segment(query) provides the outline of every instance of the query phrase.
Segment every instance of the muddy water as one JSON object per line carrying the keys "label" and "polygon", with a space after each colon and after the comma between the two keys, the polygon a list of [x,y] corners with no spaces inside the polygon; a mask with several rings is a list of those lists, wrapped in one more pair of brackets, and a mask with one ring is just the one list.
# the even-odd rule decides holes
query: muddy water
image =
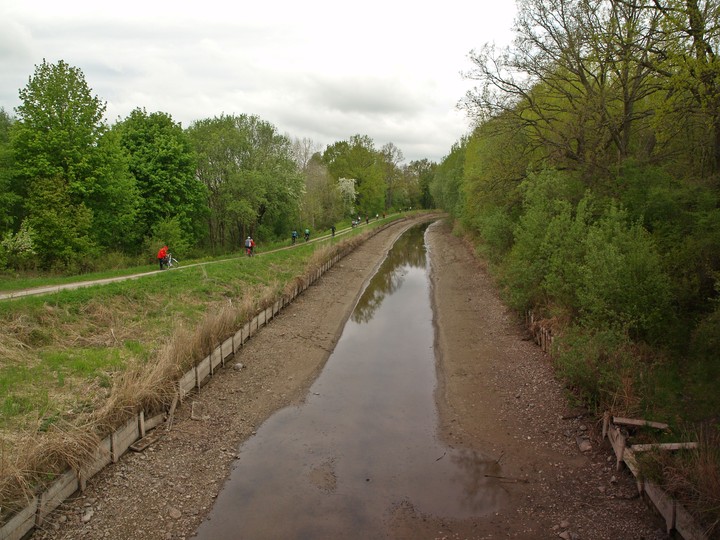
{"label": "muddy water", "polygon": [[436,374],[428,260],[423,226],[409,230],[398,240],[361,297],[335,349],[302,406],[284,409],[270,417],[240,449],[240,456],[209,516],[196,533],[198,539],[254,539],[381,538],[387,536],[386,520],[396,507],[412,505],[418,513],[457,519],[494,512],[504,498],[504,492],[491,476],[499,474],[496,463],[477,453],[450,449],[436,438],[438,420],[435,402]]}

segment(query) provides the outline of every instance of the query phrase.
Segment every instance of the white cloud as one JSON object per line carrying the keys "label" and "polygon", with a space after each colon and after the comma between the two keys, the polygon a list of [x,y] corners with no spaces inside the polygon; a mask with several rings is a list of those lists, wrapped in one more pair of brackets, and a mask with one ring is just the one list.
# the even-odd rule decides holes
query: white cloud
{"label": "white cloud", "polygon": [[0,105],[9,111],[18,105],[18,93],[43,59],[53,63],[61,59],[82,70],[93,92],[108,103],[107,118],[111,123],[138,107],[167,113],[187,127],[192,121],[223,114],[255,114],[292,137],[307,137],[324,146],[360,133],[371,137],[379,147],[390,141],[403,151],[406,158],[440,160],[468,129],[468,121],[454,107],[472,85],[459,74],[471,68],[466,54],[488,41],[508,42],[515,8],[511,2],[451,0],[428,6],[416,2],[369,0],[355,5],[324,0],[259,2],[232,6],[218,0],[195,2],[157,0],[108,3],[80,0],[30,0],[0,7]]}

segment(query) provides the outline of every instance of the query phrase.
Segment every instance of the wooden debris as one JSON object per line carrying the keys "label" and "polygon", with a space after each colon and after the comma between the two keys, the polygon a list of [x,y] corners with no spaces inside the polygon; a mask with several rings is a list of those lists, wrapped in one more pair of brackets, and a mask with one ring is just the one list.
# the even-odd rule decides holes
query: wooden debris
{"label": "wooden debris", "polygon": [[663,443],[641,444],[632,445],[632,449],[637,452],[642,452],[656,450],[667,450],[669,451],[685,449],[698,449],[698,442],[686,442],[684,443]]}
{"label": "wooden debris", "polygon": [[668,424],[657,422],[639,419],[633,419],[618,417],[613,417],[613,423],[617,425],[622,425],[640,427],[651,427],[656,429],[665,430],[669,428]]}

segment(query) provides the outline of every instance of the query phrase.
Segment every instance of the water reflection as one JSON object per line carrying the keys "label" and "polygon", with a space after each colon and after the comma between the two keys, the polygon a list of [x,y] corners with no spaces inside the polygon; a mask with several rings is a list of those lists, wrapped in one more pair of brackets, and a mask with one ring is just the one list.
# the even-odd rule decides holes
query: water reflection
{"label": "water reflection", "polygon": [[402,285],[403,279],[407,272],[406,267],[424,269],[426,265],[426,253],[423,238],[427,225],[411,228],[399,238],[377,272],[371,279],[369,285],[361,297],[351,316],[352,322],[365,323],[371,319],[385,297],[393,293]]}
{"label": "water reflection", "polygon": [[364,292],[356,310],[361,314],[349,320],[337,345],[302,406],[280,410],[259,428],[256,435],[241,446],[240,456],[209,517],[196,532],[199,539],[276,538],[383,538],[386,533],[383,521],[394,506],[407,501],[421,513],[454,519],[462,519],[495,511],[505,499],[505,492],[493,476],[499,476],[496,463],[474,452],[449,449],[436,438],[438,420],[434,397],[436,376],[428,268],[422,228],[402,235]]}

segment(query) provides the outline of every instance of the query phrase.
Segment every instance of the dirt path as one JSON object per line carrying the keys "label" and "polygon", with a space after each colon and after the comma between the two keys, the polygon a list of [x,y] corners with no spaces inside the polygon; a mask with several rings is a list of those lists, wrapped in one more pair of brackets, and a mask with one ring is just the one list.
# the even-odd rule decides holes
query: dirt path
{"label": "dirt path", "polygon": [[[438,402],[443,426],[441,435],[450,446],[474,449],[499,459],[510,502],[495,516],[456,523],[417,514],[412,507],[400,505],[387,511],[388,538],[556,538],[663,538],[662,525],[637,497],[633,481],[625,474],[616,474],[606,446],[581,455],[575,437],[595,427],[568,416],[561,386],[554,380],[548,363],[500,303],[488,277],[461,241],[451,235],[446,224],[430,227],[439,362]],[[237,449],[274,410],[303,400],[307,390],[329,356],[364,284],[408,222],[382,231],[343,260],[251,340],[228,367],[178,409],[172,429],[141,454],[130,453],[95,477],[81,496],[61,506],[34,537],[40,539],[189,539],[207,514],[237,455]],[[203,420],[191,420],[191,401],[201,405]]]}

